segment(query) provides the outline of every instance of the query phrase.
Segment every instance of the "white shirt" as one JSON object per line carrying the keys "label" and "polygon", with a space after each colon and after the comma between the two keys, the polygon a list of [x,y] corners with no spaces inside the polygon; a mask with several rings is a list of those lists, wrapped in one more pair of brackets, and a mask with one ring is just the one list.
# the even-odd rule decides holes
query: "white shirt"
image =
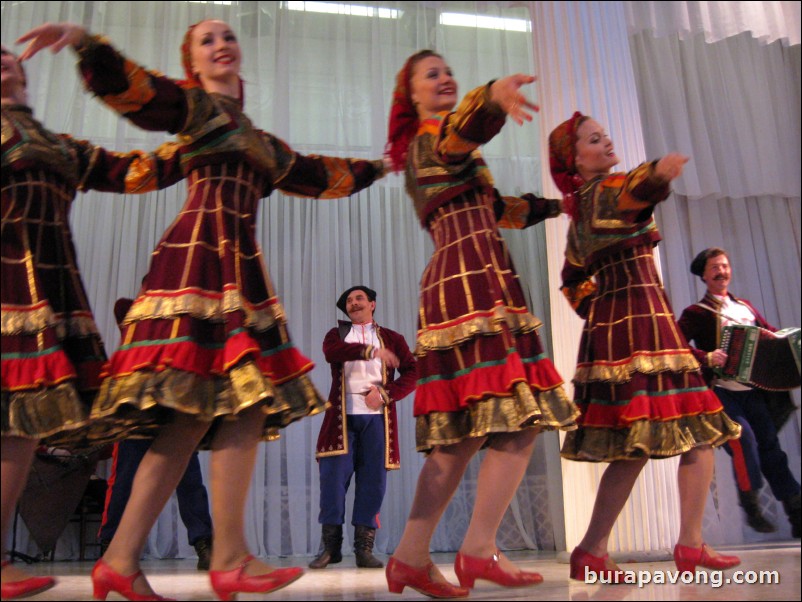
{"label": "white shirt", "polygon": [[[365,401],[365,394],[369,389],[371,385],[382,386],[382,363],[380,359],[346,361],[343,368],[345,383],[345,394],[346,414],[382,414],[384,409],[380,408],[375,410],[369,408]],[[353,324],[351,329],[344,341],[350,343],[357,343],[372,346],[377,349],[381,347],[374,323],[365,324]]]}
{"label": "white shirt", "polygon": [[[720,310],[721,327],[734,324],[751,325],[756,325],[756,317],[747,305],[735,301],[728,295],[726,296],[712,295],[722,303]],[[732,380],[724,380],[716,378],[713,382],[714,386],[718,386],[733,391],[746,391],[751,390],[751,387]]]}

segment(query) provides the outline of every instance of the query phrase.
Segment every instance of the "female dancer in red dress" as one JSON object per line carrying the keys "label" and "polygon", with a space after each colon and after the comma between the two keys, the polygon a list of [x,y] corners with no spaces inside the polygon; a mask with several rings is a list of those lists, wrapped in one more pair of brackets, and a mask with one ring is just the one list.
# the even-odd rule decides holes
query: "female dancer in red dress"
{"label": "female dancer in red dress", "polygon": [[[2,55],[2,315],[2,540],[5,544],[17,502],[25,486],[36,447],[40,442],[53,446],[78,446],[91,444],[87,439],[90,410],[100,385],[100,374],[106,355],[80,278],[69,223],[69,210],[77,191],[92,189],[127,193],[144,192],[167,186],[183,178],[178,161],[167,146],[151,156],[140,152],[114,154],[87,142],[52,133],[35,120],[27,103],[25,75],[17,58],[3,46]],[[3,560],[2,599],[25,597],[53,586],[53,578],[29,577]],[[141,181],[138,175],[144,170],[152,170],[160,176]]]}
{"label": "female dancer in red dress", "polygon": [[178,132],[182,167],[188,180],[189,195],[186,204],[155,250],[140,293],[125,318],[121,347],[112,357],[93,414],[106,429],[159,431],[135,478],[132,494],[114,539],[92,573],[96,596],[103,597],[112,589],[132,599],[155,595],[139,570],[139,559],[148,533],[204,436],[211,448],[212,513],[215,530],[210,576],[214,592],[225,601],[240,592],[270,592],[301,577],[301,568],[275,569],[250,555],[244,533],[244,507],[259,442],[295,420],[322,411],[325,403],[307,376],[313,364],[293,347],[287,331],[285,314],[269,280],[255,236],[255,217],[259,201],[277,188],[298,196],[340,198],[363,189],[385,173],[382,162],[299,155],[277,138],[254,127],[242,110],[241,52],[235,35],[225,22],[208,20],[189,27],[182,48],[187,80],[179,83],[132,64],[101,38],[89,36],[78,25],[43,25],[19,39],[31,41],[22,58],[51,45],[55,51],[70,44],[80,53],[80,67],[89,88],[107,104],[144,129]]}
{"label": "female dancer in red dress", "polygon": [[717,397],[705,385],[697,363],[679,329],[657,273],[652,252],[660,236],[652,216],[654,206],[669,196],[669,182],[680,175],[688,158],[674,153],[625,173],[609,173],[618,162],[611,140],[595,120],[578,113],[552,131],[549,140],[551,170],[571,218],[563,277],[563,291],[580,316],[586,318],[575,377],[575,400],[582,410],[579,429],[566,435],[561,456],[579,461],[610,462],[601,480],[588,530],[571,557],[571,578],[584,579],[587,572],[597,573],[609,580],[622,576],[607,554],[607,543],[613,526],[646,460],[681,455],[678,474],[681,526],[674,557],[680,571],[692,570],[696,565],[720,569],[738,565],[738,557],[718,555],[701,541],[703,513],[714,466],[713,448],[739,436],[739,426],[727,417]]}
{"label": "female dancer in red dress", "polygon": [[[578,410],[564,394],[561,378],[545,354],[536,330],[542,323],[528,311],[522,289],[498,227],[523,228],[560,213],[560,203],[528,194],[521,198],[499,196],[478,148],[498,134],[508,114],[520,124],[535,108],[518,90],[535,79],[521,74],[504,78],[470,92],[456,111],[457,85],[445,60],[429,50],[412,55],[398,75],[391,112],[388,151],[397,170],[405,169],[406,186],[422,224],[432,236],[436,249],[422,277],[416,352],[419,368],[415,407],[418,450],[428,452],[403,537],[386,568],[389,591],[400,593],[407,585],[431,597],[462,597],[478,578],[509,587],[533,585],[542,581],[540,574],[521,571],[498,551],[495,540],[499,524],[527,468],[537,432],[542,428],[574,428]],[[430,560],[429,545],[434,530],[472,457],[484,446],[488,447],[479,474],[474,512],[454,567],[462,588],[448,584]]]}

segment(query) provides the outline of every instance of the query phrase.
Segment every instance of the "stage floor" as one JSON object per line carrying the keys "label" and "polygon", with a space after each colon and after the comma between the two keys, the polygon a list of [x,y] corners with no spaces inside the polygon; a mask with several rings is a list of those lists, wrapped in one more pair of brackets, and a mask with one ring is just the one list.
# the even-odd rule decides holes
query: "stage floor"
{"label": "stage floor", "polygon": [[[568,566],[562,561],[565,554],[520,552],[510,554],[522,568],[542,573],[546,582],[535,587],[519,589],[504,589],[487,582],[478,582],[469,599],[474,600],[796,600],[800,600],[800,545],[797,541],[776,544],[730,548],[725,551],[741,555],[743,565],[719,575],[707,574],[707,583],[653,583],[661,578],[670,579],[675,569],[673,561],[625,563],[622,568],[633,571],[633,577],[654,582],[613,586],[578,582],[568,579]],[[389,594],[383,570],[356,569],[353,556],[347,556],[342,563],[317,571],[308,570],[305,576],[283,590],[269,595],[241,594],[240,600],[407,600],[427,599],[408,587],[402,595]],[[195,560],[149,560],[142,563],[156,592],[180,600],[214,600],[206,575],[195,570]],[[42,562],[28,567],[32,572],[43,575],[48,574],[59,578],[56,587],[29,600],[93,600],[89,575],[93,562]],[[453,568],[453,554],[435,554],[433,558],[449,580],[456,583]],[[272,560],[281,566],[306,565],[312,558],[296,557]],[[766,571],[762,578],[772,583],[738,583],[734,581],[759,581],[761,571]],[[111,594],[108,600],[120,600],[119,596]]]}

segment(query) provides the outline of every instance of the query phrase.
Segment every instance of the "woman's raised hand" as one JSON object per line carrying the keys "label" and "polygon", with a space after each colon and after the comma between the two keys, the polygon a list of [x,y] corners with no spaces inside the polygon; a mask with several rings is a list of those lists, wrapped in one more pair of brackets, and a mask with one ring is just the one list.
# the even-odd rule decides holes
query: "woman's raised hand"
{"label": "woman's raised hand", "polygon": [[678,153],[669,153],[662,157],[657,163],[655,167],[655,175],[659,178],[665,181],[670,181],[680,176],[684,168],[685,164],[689,161],[689,157]]}
{"label": "woman's raised hand", "polygon": [[533,121],[532,113],[539,111],[539,106],[529,101],[519,90],[521,86],[532,83],[537,79],[533,76],[522,74],[515,74],[495,81],[490,87],[490,99],[500,106],[517,124],[522,125],[524,121]]}
{"label": "woman's raised hand", "polygon": [[52,53],[57,53],[68,45],[77,46],[86,34],[85,27],[72,23],[47,23],[31,30],[19,38],[16,43],[30,42],[19,56],[19,60],[23,61],[29,59],[46,47],[50,47]]}

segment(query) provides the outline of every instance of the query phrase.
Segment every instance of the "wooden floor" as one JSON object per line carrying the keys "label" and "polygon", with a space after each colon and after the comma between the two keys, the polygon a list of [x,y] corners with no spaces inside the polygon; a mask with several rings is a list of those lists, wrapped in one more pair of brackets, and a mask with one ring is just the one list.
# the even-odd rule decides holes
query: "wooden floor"
{"label": "wooden floor", "polygon": [[[683,583],[611,585],[587,584],[568,579],[568,567],[564,562],[565,554],[520,552],[509,555],[523,568],[543,573],[545,583],[534,587],[521,589],[504,589],[487,582],[478,582],[470,597],[474,600],[788,600],[800,600],[800,547],[799,540],[766,546],[730,548],[728,552],[738,554],[742,559],[742,566],[717,575],[708,572],[707,583]],[[408,588],[400,595],[389,594],[383,570],[356,569],[351,555],[340,564],[318,571],[307,571],[306,575],[285,589],[269,595],[241,594],[240,600],[401,600],[424,599],[421,595]],[[207,576],[197,571],[193,560],[148,560],[143,563],[143,568],[157,592],[179,600],[214,600]],[[33,600],[92,600],[89,574],[92,562],[43,562],[28,567],[31,572],[56,576],[59,582],[55,588],[28,599]],[[643,580],[670,579],[675,568],[671,561],[627,563],[621,567],[632,571]],[[448,578],[456,582],[453,570],[453,555],[439,553],[434,559]],[[270,561],[283,566],[306,565],[310,559],[298,557]],[[772,583],[736,583],[736,580],[757,580],[761,571],[773,572],[763,576],[773,579]],[[122,599],[115,594],[110,594],[109,600]],[[713,582],[720,576],[722,583]]]}

